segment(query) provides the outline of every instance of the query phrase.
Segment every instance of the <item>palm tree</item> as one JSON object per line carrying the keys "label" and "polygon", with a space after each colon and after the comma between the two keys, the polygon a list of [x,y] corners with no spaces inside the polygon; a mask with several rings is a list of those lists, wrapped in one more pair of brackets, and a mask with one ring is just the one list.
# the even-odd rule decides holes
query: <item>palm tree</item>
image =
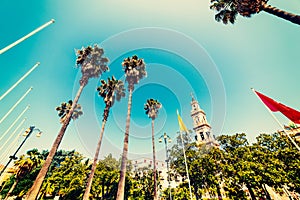
{"label": "palm tree", "polygon": [[281,10],[268,4],[267,5],[268,0],[211,0],[212,6],[211,4],[210,8],[215,10],[218,12],[215,16],[216,21],[221,21],[225,24],[229,22],[233,24],[235,21],[237,14],[239,14],[244,17],[251,17],[251,15],[264,11],[268,13],[289,21],[296,24],[300,25],[300,16]]}
{"label": "palm tree", "polygon": [[97,90],[99,94],[103,99],[105,104],[105,108],[103,114],[102,126],[99,139],[96,150],[91,170],[88,180],[87,184],[83,198],[84,200],[88,200],[89,199],[89,195],[91,188],[93,177],[96,169],[97,163],[98,158],[101,145],[104,131],[106,122],[109,115],[110,108],[112,107],[115,101],[115,100],[120,101],[122,97],[126,96],[125,95],[125,91],[124,84],[121,80],[116,80],[114,76],[112,76],[112,79],[108,78],[107,83],[105,80],[101,80],[101,86],[98,87]]}
{"label": "palm tree", "polygon": [[154,199],[156,200],[157,198],[157,188],[156,171],[156,164],[155,147],[154,130],[154,121],[156,118],[158,114],[158,110],[162,107],[161,103],[154,99],[148,99],[145,105],[144,106],[144,110],[146,110],[146,112],[145,112],[152,121],[151,120],[152,130],[152,138],[153,156],[153,170],[154,188]]}
{"label": "palm tree", "polygon": [[66,115],[62,126],[54,142],[45,162],[38,175],[36,179],[27,196],[27,199],[32,200],[36,199],[42,184],[56,152],[61,142],[65,132],[68,126],[73,115],[74,110],[77,106],[78,101],[82,92],[84,88],[87,84],[90,78],[95,78],[99,77],[102,73],[107,71],[109,69],[107,65],[108,58],[104,57],[104,50],[97,45],[92,46],[94,47],[89,46],[81,49],[77,51],[76,55],[77,57],[76,62],[76,66],[81,69],[82,76],[79,82],[80,86],[74,99],[72,103],[72,107]]}
{"label": "palm tree", "polygon": [[[66,120],[68,114],[72,108],[73,102],[74,101],[70,100],[66,103],[66,102],[61,103],[61,105],[57,107],[56,108],[57,111],[59,111],[58,115],[60,118],[60,123],[64,124]],[[71,117],[74,120],[79,118],[79,116],[83,114],[82,110],[81,110],[82,108],[80,104],[76,104],[74,108],[73,113]]]}
{"label": "palm tree", "polygon": [[126,124],[124,142],[122,158],[120,175],[120,179],[118,185],[117,200],[122,200],[124,199],[125,179],[126,171],[126,167],[128,151],[129,128],[130,126],[131,105],[132,103],[132,94],[134,89],[134,85],[138,83],[140,79],[141,79],[147,75],[146,70],[146,66],[143,60],[144,59],[139,59],[138,56],[134,55],[134,56],[124,59],[122,63],[123,69],[125,73],[126,78],[126,82],[128,82],[128,90],[129,94],[128,101],[128,111],[127,113]]}
{"label": "palm tree", "polygon": [[14,163],[15,167],[17,168],[15,172],[15,177],[16,179],[14,183],[7,194],[5,198],[5,200],[9,198],[19,182],[23,178],[28,174],[34,169],[42,164],[43,160],[42,156],[38,150],[37,149],[33,149],[28,151],[27,151],[26,155],[21,155],[19,159]]}

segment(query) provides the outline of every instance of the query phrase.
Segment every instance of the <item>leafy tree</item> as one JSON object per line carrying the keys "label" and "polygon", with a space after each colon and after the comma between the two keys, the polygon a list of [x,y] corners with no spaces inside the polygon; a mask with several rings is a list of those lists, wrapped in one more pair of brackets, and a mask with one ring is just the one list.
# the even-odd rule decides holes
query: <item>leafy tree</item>
{"label": "leafy tree", "polygon": [[[286,136],[279,133],[275,133],[273,134],[261,134],[257,137],[257,141],[256,145],[259,145],[265,151],[264,155],[270,157],[272,154],[272,160],[268,164],[268,166],[273,166],[274,174],[273,172],[273,177],[265,178],[269,182],[265,183],[270,186],[274,187],[279,190],[286,184],[288,185],[291,190],[300,193],[300,161],[299,162],[300,153],[299,152]],[[277,171],[280,170],[280,172]]]}
{"label": "leafy tree", "polygon": [[106,122],[109,115],[110,108],[112,107],[115,101],[115,99],[119,102],[121,98],[125,96],[125,91],[123,82],[119,80],[116,80],[114,76],[112,76],[112,79],[108,78],[107,83],[105,80],[101,80],[101,86],[97,87],[97,91],[99,91],[99,95],[103,98],[105,105],[105,107],[103,115],[102,126],[99,139],[96,150],[92,166],[91,172],[89,176],[86,189],[83,198],[84,200],[88,200],[91,187],[93,178],[95,171],[99,154],[100,150]]}
{"label": "leafy tree", "polygon": [[222,21],[225,25],[229,22],[233,24],[236,20],[236,16],[239,14],[244,17],[249,17],[262,11],[264,11],[268,13],[289,21],[295,24],[300,25],[300,16],[281,10],[268,4],[268,0],[211,0],[211,4],[210,8],[216,11],[217,13],[215,16],[216,21]]}
{"label": "leafy tree", "polygon": [[90,165],[88,164],[89,160],[84,160],[83,156],[76,151],[71,157],[65,157],[65,161],[61,162],[60,166],[54,169],[51,176],[46,179],[44,187],[45,193],[51,196],[58,195],[60,198],[60,200],[67,200],[82,199],[82,195],[85,187],[85,183],[87,176],[87,171]]}
{"label": "leafy tree", "polygon": [[[44,182],[43,183],[40,192],[40,199],[42,199],[45,197],[53,197],[53,199],[55,195],[56,183],[56,178],[52,176],[53,174],[54,169],[55,169],[61,166],[61,163],[65,161],[67,157],[68,158],[70,159],[75,156],[73,155],[78,153],[74,151],[76,150],[68,151],[62,150],[58,150],[55,155],[51,164],[48,172]],[[42,153],[42,154],[45,160],[48,155],[50,153],[46,150],[45,149]]]}
{"label": "leafy tree", "polygon": [[154,184],[158,184],[154,182],[153,175],[154,171],[147,167],[143,167],[135,170],[133,179],[132,180],[131,194],[129,199],[133,199],[144,200],[153,199],[154,189]]}
{"label": "leafy tree", "polygon": [[110,154],[98,162],[94,177],[93,182],[91,189],[91,194],[93,198],[98,199],[114,199],[116,198],[118,182],[119,178],[119,161],[118,161]]}
{"label": "leafy tree", "polygon": [[152,134],[152,138],[153,156],[153,170],[154,188],[154,198],[155,200],[158,198],[157,195],[157,182],[156,177],[157,173],[156,166],[156,158],[155,154],[156,154],[155,150],[155,146],[154,129],[154,121],[156,118],[158,114],[158,110],[162,107],[161,103],[154,99],[148,99],[145,105],[144,106],[144,110],[146,110],[146,112],[145,112],[152,121],[151,120]]}
{"label": "leafy tree", "polygon": [[132,101],[132,94],[134,89],[134,85],[138,83],[140,79],[141,79],[146,76],[146,66],[143,60],[144,59],[139,59],[138,56],[134,55],[134,56],[126,58],[122,63],[123,69],[125,73],[126,78],[126,82],[128,82],[128,93],[129,91],[128,100],[128,109],[126,121],[126,125],[124,141],[123,148],[122,161],[121,165],[120,178],[118,185],[117,200],[122,200],[124,199],[125,179],[126,173],[126,169],[128,150],[129,129],[130,125],[130,120]]}
{"label": "leafy tree", "polygon": [[31,200],[36,199],[37,196],[50,166],[54,156],[61,142],[67,128],[73,115],[74,110],[76,107],[81,94],[84,88],[87,84],[90,78],[96,78],[100,76],[104,72],[108,70],[107,62],[109,61],[108,58],[104,57],[104,50],[96,45],[93,47],[89,46],[85,48],[84,47],[80,50],[77,51],[77,56],[76,65],[81,68],[82,75],[80,81],[79,80],[80,85],[79,89],[72,103],[72,106],[68,114],[67,114],[63,124],[54,142],[47,158],[35,181],[28,194],[27,199]]}
{"label": "leafy tree", "polygon": [[[42,157],[40,153],[37,149],[35,149],[27,151],[25,155],[21,155],[19,159],[16,161],[15,161],[14,165],[16,168],[15,175],[15,179],[14,183],[11,187],[7,194],[5,199],[8,199],[12,194],[14,190],[18,184],[25,176],[29,174],[36,168],[41,165],[43,161]],[[21,194],[22,195],[24,192]]]}

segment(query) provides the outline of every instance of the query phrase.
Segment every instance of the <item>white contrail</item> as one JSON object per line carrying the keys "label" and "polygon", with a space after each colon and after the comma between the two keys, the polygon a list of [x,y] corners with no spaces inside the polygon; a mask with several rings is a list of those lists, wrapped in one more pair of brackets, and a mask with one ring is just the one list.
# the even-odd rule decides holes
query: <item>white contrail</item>
{"label": "white contrail", "polygon": [[16,119],[5,132],[0,138],[0,142],[3,138],[3,136],[4,138],[11,129],[17,122],[22,116],[30,107],[29,105],[21,112],[23,113],[20,113],[18,117]]}
{"label": "white contrail", "polygon": [[52,18],[51,20],[38,28],[31,32],[25,36],[23,37],[11,44],[1,50],[0,51],[0,55],[8,50],[13,47],[22,42],[33,35],[46,27],[55,22],[54,18],[53,20]]}
{"label": "white contrail", "polygon": [[19,125],[18,125],[14,131],[5,142],[0,148],[0,152],[4,147],[14,135],[17,131],[23,124],[26,120],[26,119],[25,117]]}
{"label": "white contrail", "polygon": [[15,108],[27,95],[33,88],[31,86],[22,97],[14,104],[8,112],[4,115],[0,121],[0,125],[7,117]]}
{"label": "white contrail", "polygon": [[40,62],[37,62],[32,68],[17,81],[14,85],[10,88],[0,97],[0,101],[8,94],[22,81],[35,69],[40,65]]}

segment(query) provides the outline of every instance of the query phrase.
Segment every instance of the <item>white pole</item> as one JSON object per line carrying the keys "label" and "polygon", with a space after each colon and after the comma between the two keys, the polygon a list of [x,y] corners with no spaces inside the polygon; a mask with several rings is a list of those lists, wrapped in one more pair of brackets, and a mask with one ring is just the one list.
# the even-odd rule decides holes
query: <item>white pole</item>
{"label": "white pole", "polygon": [[0,152],[4,147],[14,135],[17,131],[24,123],[26,120],[26,118],[24,118],[21,122],[15,129],[13,132],[5,142],[0,148]]}
{"label": "white pole", "polygon": [[186,172],[188,181],[189,188],[190,198],[192,200],[191,183],[190,185],[190,181],[189,174],[187,163],[185,152],[185,146],[183,141],[182,132],[180,129],[179,133],[180,131],[180,135],[182,143],[183,152],[185,163]]}
{"label": "white pole", "polygon": [[33,88],[31,86],[22,97],[14,104],[8,112],[4,115],[0,121],[0,125],[7,117],[15,108],[27,95]]}
{"label": "white pole", "polygon": [[8,157],[9,153],[13,148],[16,144],[20,136],[23,134],[24,128],[22,128],[18,135],[13,141],[13,143],[12,141],[8,147],[7,147],[5,152],[0,156],[1,160],[0,158],[0,163],[4,163],[6,157]]}
{"label": "white pole", "polygon": [[0,101],[8,94],[22,81],[35,69],[40,65],[40,62],[37,62],[32,68],[17,81],[14,85],[10,88],[0,97]]}
{"label": "white pole", "polygon": [[10,130],[22,116],[30,107],[29,104],[16,119],[11,125],[0,138],[0,142],[3,138],[3,137],[7,136],[6,135]]}
{"label": "white pole", "polygon": [[28,38],[35,34],[46,27],[55,22],[54,18],[53,20],[52,18],[51,20],[38,28],[31,32],[25,36],[23,37],[11,44],[1,50],[0,51],[0,55],[2,54],[11,48],[22,42]]}
{"label": "white pole", "polygon": [[[278,124],[286,135],[298,150],[300,153],[300,148],[290,136],[286,131],[283,126],[275,116],[271,110],[263,103],[273,118]],[[251,89],[255,94],[257,96],[255,92],[255,89],[251,88]]]}

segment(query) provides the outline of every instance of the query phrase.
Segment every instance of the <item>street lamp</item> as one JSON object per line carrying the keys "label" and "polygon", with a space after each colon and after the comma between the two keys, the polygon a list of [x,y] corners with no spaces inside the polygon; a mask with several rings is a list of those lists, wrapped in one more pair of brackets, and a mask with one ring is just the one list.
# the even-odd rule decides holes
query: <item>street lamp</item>
{"label": "street lamp", "polygon": [[0,173],[0,177],[1,176],[8,166],[12,160],[16,160],[17,159],[16,155],[25,142],[29,137],[33,131],[39,131],[36,136],[39,137],[41,136],[42,131],[41,131],[37,128],[34,127],[36,126],[30,126],[27,130],[26,128],[25,134],[24,132],[23,136],[26,136],[23,141],[19,146],[15,152],[12,156],[9,156],[10,160],[8,162],[5,166]]}
{"label": "street lamp", "polygon": [[164,140],[166,155],[166,160],[165,160],[167,164],[167,177],[169,190],[170,200],[172,200],[171,191],[170,175],[169,166],[169,158],[168,154],[167,143],[171,143],[172,142],[171,137],[169,137],[165,132],[164,134],[160,136],[159,141],[161,144],[163,140]]}

